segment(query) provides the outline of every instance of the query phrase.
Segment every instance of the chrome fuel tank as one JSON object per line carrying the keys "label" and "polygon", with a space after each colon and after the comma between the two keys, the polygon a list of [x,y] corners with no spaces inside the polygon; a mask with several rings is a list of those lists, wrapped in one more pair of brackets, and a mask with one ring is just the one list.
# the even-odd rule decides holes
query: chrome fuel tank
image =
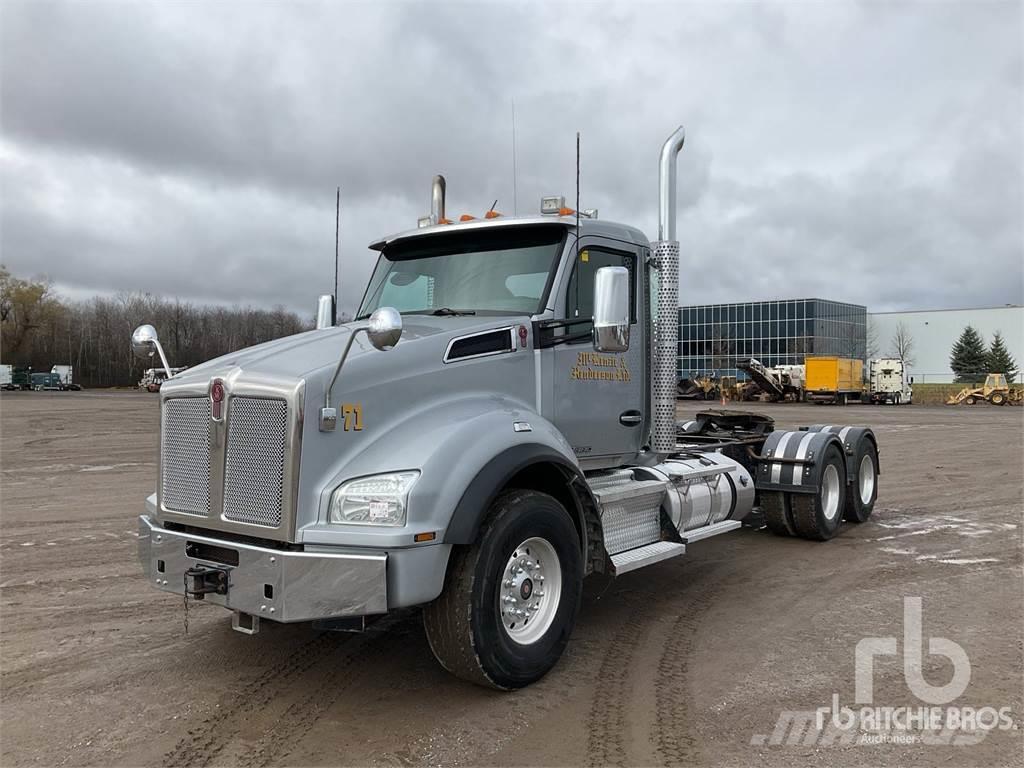
{"label": "chrome fuel tank", "polygon": [[636,479],[655,479],[665,481],[668,486],[664,502],[666,511],[679,532],[688,531],[730,519],[741,520],[751,511],[754,501],[754,481],[742,465],[730,458],[719,453],[710,452],[675,457],[653,467],[633,467]]}

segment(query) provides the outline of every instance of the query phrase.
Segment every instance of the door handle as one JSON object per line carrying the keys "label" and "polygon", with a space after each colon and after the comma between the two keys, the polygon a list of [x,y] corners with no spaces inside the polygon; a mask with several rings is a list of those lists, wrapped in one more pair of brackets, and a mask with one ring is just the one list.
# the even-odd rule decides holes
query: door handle
{"label": "door handle", "polygon": [[628,410],[619,415],[619,422],[624,426],[636,426],[641,424],[643,420],[642,414],[636,410]]}

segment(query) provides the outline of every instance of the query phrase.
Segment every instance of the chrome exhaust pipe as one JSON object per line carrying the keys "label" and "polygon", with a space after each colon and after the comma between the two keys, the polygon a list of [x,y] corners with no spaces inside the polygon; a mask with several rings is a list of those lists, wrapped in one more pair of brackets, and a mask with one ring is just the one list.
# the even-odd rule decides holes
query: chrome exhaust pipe
{"label": "chrome exhaust pipe", "polygon": [[673,241],[677,238],[675,234],[676,204],[676,158],[683,146],[685,139],[685,131],[683,126],[679,126],[676,130],[665,142],[661,150],[659,168],[659,208],[658,241]]}
{"label": "chrome exhaust pipe", "polygon": [[433,178],[432,187],[431,212],[431,223],[436,225],[445,220],[445,208],[446,182],[443,175],[437,175]]}
{"label": "chrome exhaust pipe", "polygon": [[319,330],[333,327],[334,323],[334,299],[333,295],[328,294],[319,296],[317,306],[315,327]]}
{"label": "chrome exhaust pipe", "polygon": [[651,448],[654,453],[664,455],[672,454],[676,448],[675,413],[676,402],[679,301],[679,244],[676,239],[676,159],[685,139],[685,129],[681,126],[665,142],[661,150],[659,169],[659,208],[658,239],[652,246],[654,261],[659,273],[658,286],[658,315],[656,327],[655,350],[651,381],[652,423]]}

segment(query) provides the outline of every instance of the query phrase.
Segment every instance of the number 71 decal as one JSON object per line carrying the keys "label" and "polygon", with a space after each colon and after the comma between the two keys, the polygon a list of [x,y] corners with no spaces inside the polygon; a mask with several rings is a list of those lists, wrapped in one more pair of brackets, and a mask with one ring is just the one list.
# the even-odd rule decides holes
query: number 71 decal
{"label": "number 71 decal", "polygon": [[363,411],[361,403],[343,403],[341,408],[343,419],[343,431],[363,431]]}

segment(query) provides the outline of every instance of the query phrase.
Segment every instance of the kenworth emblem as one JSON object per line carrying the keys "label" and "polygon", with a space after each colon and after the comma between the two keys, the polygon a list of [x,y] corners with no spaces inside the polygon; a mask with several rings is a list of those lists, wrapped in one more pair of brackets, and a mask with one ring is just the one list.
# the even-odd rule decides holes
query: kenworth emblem
{"label": "kenworth emblem", "polygon": [[214,379],[211,385],[210,391],[211,407],[211,416],[214,421],[222,421],[222,411],[225,392],[222,379]]}

